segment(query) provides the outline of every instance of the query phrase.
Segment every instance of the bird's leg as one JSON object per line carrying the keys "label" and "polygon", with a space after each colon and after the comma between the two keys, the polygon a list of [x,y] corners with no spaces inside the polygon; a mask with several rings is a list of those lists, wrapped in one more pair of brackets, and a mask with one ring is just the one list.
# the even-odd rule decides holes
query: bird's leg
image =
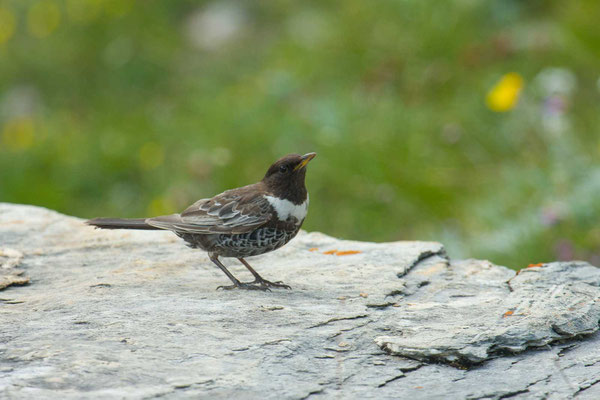
{"label": "bird's leg", "polygon": [[271,282],[261,277],[243,258],[238,258],[239,261],[246,266],[247,269],[252,273],[255,278],[255,281],[251,283],[257,283],[265,287],[279,287],[287,289],[291,289],[292,288],[288,285],[287,285],[280,281],[276,282]]}
{"label": "bird's leg", "polygon": [[229,290],[239,288],[239,289],[256,290],[268,290],[268,287],[263,285],[254,285],[254,282],[248,283],[241,282],[231,274],[223,264],[218,260],[218,256],[209,256],[211,261],[217,265],[227,276],[233,283],[233,285],[221,286],[217,287],[217,289]]}

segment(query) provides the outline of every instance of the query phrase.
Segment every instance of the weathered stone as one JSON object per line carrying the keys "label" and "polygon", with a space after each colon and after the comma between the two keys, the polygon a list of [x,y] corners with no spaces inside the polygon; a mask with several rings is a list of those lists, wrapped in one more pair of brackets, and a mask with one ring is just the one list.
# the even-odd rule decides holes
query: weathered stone
{"label": "weathered stone", "polygon": [[428,260],[412,270],[408,280],[426,279],[429,284],[412,294],[405,306],[387,313],[380,322],[389,329],[391,333],[376,338],[376,342],[390,353],[424,360],[437,360],[465,365],[480,363],[495,355],[510,352],[520,352],[530,347],[537,347],[597,331],[600,318],[600,270],[583,262],[563,263],[552,263],[524,270],[514,277],[514,271],[485,262],[473,260],[451,263],[445,260]]}
{"label": "weathered stone", "polygon": [[8,248],[0,248],[0,290],[13,285],[25,285],[29,283],[29,278],[24,275],[24,271],[16,268],[20,263],[24,255],[19,251]]}
{"label": "weathered stone", "polygon": [[[24,254],[17,265],[31,277],[31,285],[4,289],[0,303],[0,398],[181,398],[216,397],[292,399],[316,396],[342,398],[568,398],[599,398],[600,389],[600,336],[597,331],[600,270],[583,263],[553,263],[519,273],[481,261],[449,262],[440,243],[404,242],[380,244],[338,240],[319,233],[303,233],[277,252],[250,259],[252,264],[266,279],[283,281],[294,288],[269,292],[215,291],[228,280],[201,251],[189,249],[170,232],[93,230],[80,220],[36,207],[0,204],[0,247]],[[251,280],[251,276],[233,260],[225,260],[237,276]]]}

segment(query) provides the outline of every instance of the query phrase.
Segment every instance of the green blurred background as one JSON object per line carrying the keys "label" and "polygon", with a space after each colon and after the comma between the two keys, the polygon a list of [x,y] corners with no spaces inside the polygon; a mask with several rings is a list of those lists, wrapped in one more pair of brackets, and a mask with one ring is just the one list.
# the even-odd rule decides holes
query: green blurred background
{"label": "green blurred background", "polygon": [[36,204],[81,217],[110,216],[139,217],[179,211],[197,199],[259,180],[270,163],[284,154],[316,151],[319,155],[310,165],[307,182],[312,202],[305,228],[340,237],[370,241],[435,240],[445,243],[452,257],[482,257],[515,268],[543,261],[578,258],[600,265],[600,166],[597,161],[600,151],[600,2],[596,0],[570,1],[463,0],[449,1],[386,0],[378,1],[268,1],[0,0],[0,201]]}

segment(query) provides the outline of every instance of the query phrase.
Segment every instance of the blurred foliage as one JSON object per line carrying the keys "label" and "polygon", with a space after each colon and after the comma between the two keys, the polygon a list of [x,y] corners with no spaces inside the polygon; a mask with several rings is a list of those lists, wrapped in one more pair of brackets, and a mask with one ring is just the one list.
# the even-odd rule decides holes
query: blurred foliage
{"label": "blurred foliage", "polygon": [[566,1],[467,0],[441,1],[382,0],[378,2],[273,0],[266,2],[222,1],[46,0],[0,0],[0,201],[37,204],[82,217],[106,216],[139,217],[179,211],[199,198],[259,180],[270,163],[283,154],[316,151],[319,157],[311,163],[307,179],[312,201],[305,228],[341,237],[372,241],[437,240],[446,243],[451,256],[487,258],[515,268],[559,258],[580,258],[600,264],[600,168],[597,161],[600,150],[600,29],[597,22],[600,6],[598,0]]}

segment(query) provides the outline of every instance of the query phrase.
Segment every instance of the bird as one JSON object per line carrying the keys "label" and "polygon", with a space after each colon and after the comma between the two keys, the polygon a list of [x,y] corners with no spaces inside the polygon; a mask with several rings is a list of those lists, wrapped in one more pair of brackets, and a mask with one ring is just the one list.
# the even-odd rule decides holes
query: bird
{"label": "bird", "polygon": [[[124,218],[96,218],[85,221],[88,225],[103,229],[168,230],[182,238],[189,247],[206,251],[210,259],[231,280],[232,285],[217,286],[217,290],[222,289],[270,290],[270,288],[292,288],[280,281],[272,282],[261,277],[244,258],[260,255],[278,249],[294,238],[299,231],[306,217],[309,203],[309,196],[305,184],[306,166],[317,154],[312,152],[304,155],[296,154],[289,154],[272,163],[260,182],[226,191],[211,198],[204,198],[197,201],[180,213],[147,218],[128,219]],[[224,266],[218,257],[229,257],[236,258],[248,269],[255,279],[250,282],[241,282]]]}

